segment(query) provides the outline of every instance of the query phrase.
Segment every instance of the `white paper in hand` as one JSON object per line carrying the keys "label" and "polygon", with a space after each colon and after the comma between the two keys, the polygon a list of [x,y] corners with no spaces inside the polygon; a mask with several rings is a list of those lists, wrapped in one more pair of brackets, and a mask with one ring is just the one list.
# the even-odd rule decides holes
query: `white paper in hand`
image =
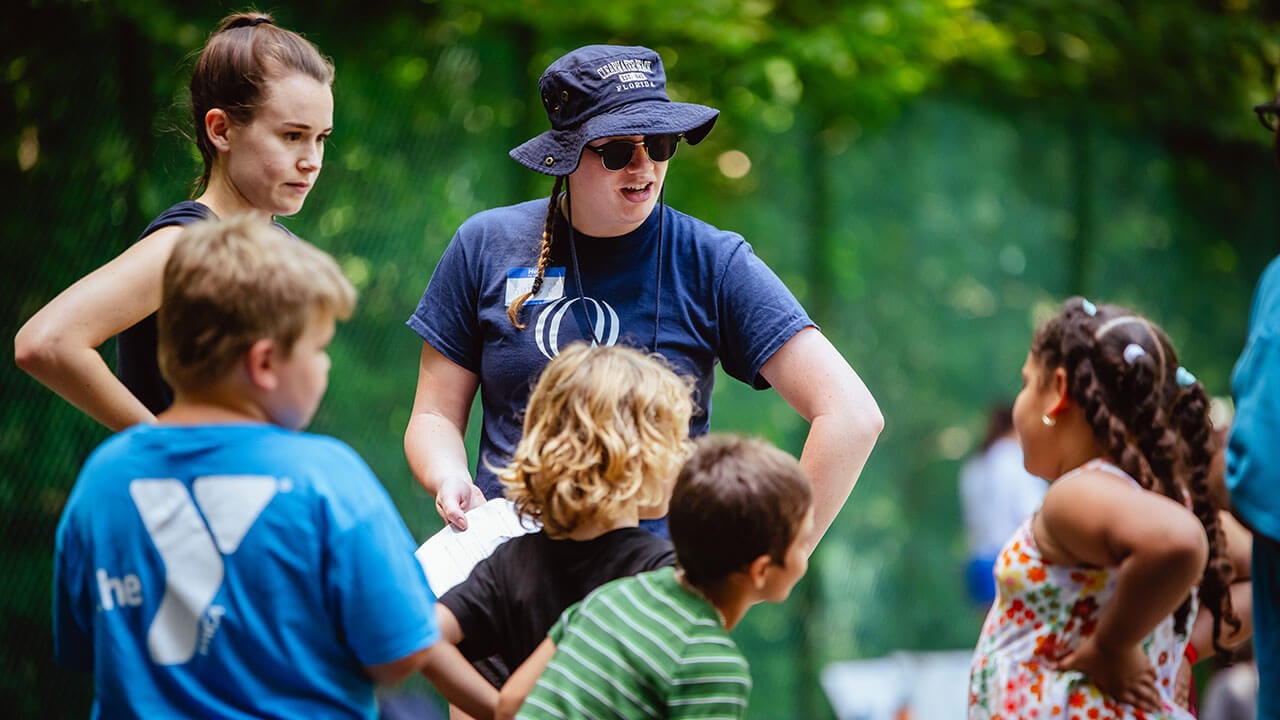
{"label": "white paper in hand", "polygon": [[432,590],[438,598],[455,585],[466,579],[475,565],[488,556],[500,545],[510,538],[537,531],[540,526],[532,520],[521,521],[512,502],[504,498],[494,498],[466,513],[467,529],[461,532],[449,524],[423,543],[414,553],[425,574]]}

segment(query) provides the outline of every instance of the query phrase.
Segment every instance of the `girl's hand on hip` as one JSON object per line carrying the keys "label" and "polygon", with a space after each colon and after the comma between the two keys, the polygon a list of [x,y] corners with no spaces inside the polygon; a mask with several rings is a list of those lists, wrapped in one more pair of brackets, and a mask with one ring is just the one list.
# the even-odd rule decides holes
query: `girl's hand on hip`
{"label": "girl's hand on hip", "polygon": [[1150,713],[1159,713],[1164,705],[1158,689],[1156,671],[1139,644],[1119,649],[1105,648],[1096,643],[1093,638],[1086,638],[1078,648],[1063,658],[1057,665],[1058,670],[1075,670],[1083,673],[1104,693],[1123,703],[1128,704]]}

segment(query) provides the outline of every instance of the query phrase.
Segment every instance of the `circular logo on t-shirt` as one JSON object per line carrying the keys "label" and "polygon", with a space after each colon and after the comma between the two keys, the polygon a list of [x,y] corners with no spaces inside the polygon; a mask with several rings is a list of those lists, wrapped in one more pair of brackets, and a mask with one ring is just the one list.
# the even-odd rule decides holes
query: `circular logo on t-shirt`
{"label": "circular logo on t-shirt", "polygon": [[[609,346],[615,345],[619,335],[619,318],[615,310],[606,302],[592,298],[562,297],[547,305],[540,311],[535,327],[536,346],[546,358],[551,359],[558,355],[561,345],[577,340],[592,340],[593,344]],[[590,336],[585,337],[581,334],[579,326],[570,316],[565,323],[566,317],[572,310],[574,304],[581,301],[592,329]]]}

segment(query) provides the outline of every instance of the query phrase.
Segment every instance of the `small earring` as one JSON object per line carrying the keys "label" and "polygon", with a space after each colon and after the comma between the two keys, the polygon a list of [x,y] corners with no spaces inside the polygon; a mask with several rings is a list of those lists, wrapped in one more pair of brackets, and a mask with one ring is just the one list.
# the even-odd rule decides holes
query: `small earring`
{"label": "small earring", "polygon": [[1056,425],[1056,418],[1050,416],[1046,413],[1047,414],[1042,415],[1042,423],[1046,426],[1052,427]]}

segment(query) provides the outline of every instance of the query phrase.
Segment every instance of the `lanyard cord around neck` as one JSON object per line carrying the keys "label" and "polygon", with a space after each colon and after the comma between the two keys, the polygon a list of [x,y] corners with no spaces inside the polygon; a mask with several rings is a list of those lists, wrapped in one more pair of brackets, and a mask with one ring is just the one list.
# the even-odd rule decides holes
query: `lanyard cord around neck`
{"label": "lanyard cord around neck", "polygon": [[[570,256],[578,298],[594,345],[599,346],[603,345],[588,311],[580,273],[578,257],[576,251],[575,232],[572,216],[572,205],[570,193],[566,183],[565,196],[565,207],[567,218]],[[655,296],[654,327],[651,351],[657,354],[659,341],[663,271],[663,249],[665,210],[664,187],[659,194],[659,229],[656,261],[657,271]]]}

